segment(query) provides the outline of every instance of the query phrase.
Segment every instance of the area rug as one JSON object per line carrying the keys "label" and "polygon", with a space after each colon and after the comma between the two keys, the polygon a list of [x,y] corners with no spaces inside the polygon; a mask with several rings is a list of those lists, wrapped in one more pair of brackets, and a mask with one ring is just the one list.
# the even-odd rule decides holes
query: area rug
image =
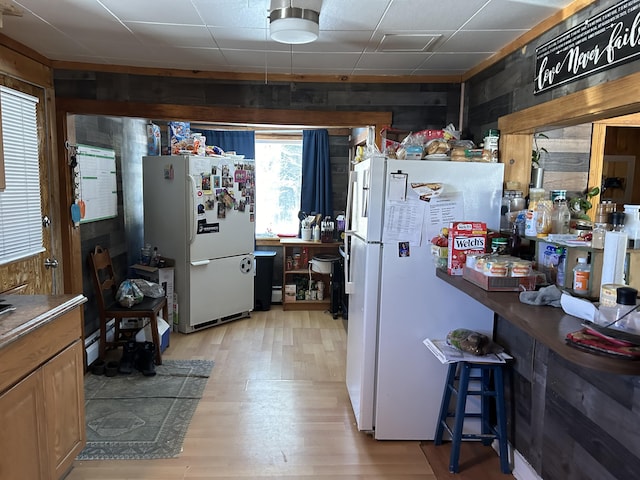
{"label": "area rug", "polygon": [[85,401],[87,445],[76,459],[81,460],[142,459],[172,458],[181,452],[184,437],[212,369],[214,362],[199,360],[164,360],[162,365],[156,367],[156,376],[144,376],[139,372],[111,377],[88,374],[85,379]]}

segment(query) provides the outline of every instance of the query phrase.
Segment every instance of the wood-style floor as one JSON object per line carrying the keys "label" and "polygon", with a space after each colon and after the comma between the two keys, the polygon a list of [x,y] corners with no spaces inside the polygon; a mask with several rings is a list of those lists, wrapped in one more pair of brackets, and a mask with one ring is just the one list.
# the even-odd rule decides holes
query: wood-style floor
{"label": "wood-style floor", "polygon": [[[448,446],[433,450],[444,462],[445,476],[435,475],[418,441],[378,441],[357,430],[345,386],[346,333],[342,322],[323,312],[285,312],[275,304],[270,311],[252,313],[251,317],[186,335],[172,333],[170,346],[164,353],[164,359],[211,359],[216,363],[185,438],[182,454],[178,458],[140,461],[76,461],[66,480],[122,480],[127,479],[182,480],[230,479],[239,480],[275,479],[330,480],[362,479],[373,480],[435,480],[449,477],[446,471]],[[489,454],[490,473],[472,478],[491,479],[494,471],[499,473],[496,454]],[[436,457],[431,463],[441,464]],[[461,473],[456,479],[466,480]]]}

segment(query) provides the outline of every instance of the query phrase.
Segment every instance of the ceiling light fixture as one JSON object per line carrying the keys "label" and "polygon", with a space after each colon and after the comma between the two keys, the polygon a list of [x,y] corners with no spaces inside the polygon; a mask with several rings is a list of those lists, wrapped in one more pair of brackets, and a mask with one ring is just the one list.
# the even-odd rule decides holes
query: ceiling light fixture
{"label": "ceiling light fixture", "polygon": [[293,7],[291,0],[284,2],[281,0],[272,0],[269,17],[270,23],[270,35],[273,40],[281,43],[290,44],[303,44],[313,42],[318,38],[319,30],[319,11],[312,8],[297,7]]}

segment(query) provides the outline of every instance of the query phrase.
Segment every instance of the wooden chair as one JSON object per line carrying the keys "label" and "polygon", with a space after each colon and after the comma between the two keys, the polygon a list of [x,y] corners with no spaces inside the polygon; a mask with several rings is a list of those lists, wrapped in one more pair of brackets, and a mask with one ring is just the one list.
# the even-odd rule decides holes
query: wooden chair
{"label": "wooden chair", "polygon": [[[99,355],[102,360],[107,347],[119,346],[125,343],[125,339],[121,339],[121,321],[125,318],[135,318],[148,319],[152,335],[152,340],[155,346],[155,363],[159,366],[162,362],[157,317],[162,309],[164,318],[168,319],[168,308],[166,298],[153,298],[145,297],[143,301],[129,308],[121,306],[116,300],[116,294],[119,284],[115,277],[110,255],[107,249],[97,245],[90,255],[90,262],[94,286],[96,293],[98,307],[100,315],[100,336]],[[108,342],[106,338],[106,327],[111,318],[115,319],[114,340]]]}

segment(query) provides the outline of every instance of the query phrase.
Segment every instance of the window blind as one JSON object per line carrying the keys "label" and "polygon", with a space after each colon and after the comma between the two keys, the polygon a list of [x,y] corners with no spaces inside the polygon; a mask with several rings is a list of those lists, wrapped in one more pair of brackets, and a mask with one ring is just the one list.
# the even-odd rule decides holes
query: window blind
{"label": "window blind", "polygon": [[3,144],[6,188],[0,192],[0,265],[34,255],[44,251],[41,205],[37,119],[36,107],[39,100],[35,97],[5,87],[0,85],[0,110],[2,125],[2,140]]}

